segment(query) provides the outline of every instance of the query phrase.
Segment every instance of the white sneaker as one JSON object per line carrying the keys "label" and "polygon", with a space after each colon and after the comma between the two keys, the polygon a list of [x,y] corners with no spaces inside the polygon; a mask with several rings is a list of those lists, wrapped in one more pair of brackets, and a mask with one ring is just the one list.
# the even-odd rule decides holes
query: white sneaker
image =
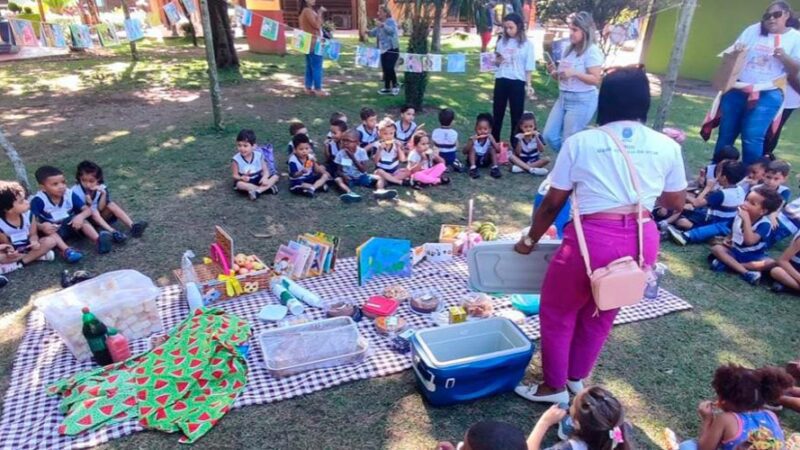
{"label": "white sneaker", "polygon": [[21,263],[15,262],[16,263],[0,264],[0,274],[5,274],[10,273],[23,267]]}
{"label": "white sneaker", "polygon": [[548,169],[542,168],[531,168],[530,174],[537,176],[545,176],[549,173]]}
{"label": "white sneaker", "polygon": [[512,165],[511,170],[512,173],[523,173],[524,171],[525,170],[516,165]]}
{"label": "white sneaker", "polygon": [[534,384],[529,386],[520,383],[515,389],[515,393],[530,401],[548,403],[569,403],[569,394],[567,390],[557,393],[545,395],[537,395],[538,384]]}
{"label": "white sneaker", "polygon": [[47,253],[38,258],[39,261],[53,261],[55,258],[55,253],[53,250],[49,250]]}
{"label": "white sneaker", "polygon": [[584,384],[582,380],[573,381],[569,380],[567,380],[567,382],[566,386],[569,392],[573,394],[573,395],[577,395],[578,393],[584,389]]}
{"label": "white sneaker", "polygon": [[391,93],[394,97],[395,96],[399,95],[400,92],[400,88],[398,87],[394,87],[396,88],[391,89]]}

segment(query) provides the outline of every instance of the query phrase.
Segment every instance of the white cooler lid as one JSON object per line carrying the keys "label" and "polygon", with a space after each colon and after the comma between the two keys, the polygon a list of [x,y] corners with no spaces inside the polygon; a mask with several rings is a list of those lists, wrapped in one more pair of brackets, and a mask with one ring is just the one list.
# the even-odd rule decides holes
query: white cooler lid
{"label": "white cooler lid", "polygon": [[473,289],[485,292],[507,294],[539,294],[549,262],[561,243],[560,239],[555,241],[543,241],[537,244],[536,249],[528,255],[522,255],[514,251],[515,241],[506,241],[484,242],[473,247],[468,253],[467,258],[470,284]]}

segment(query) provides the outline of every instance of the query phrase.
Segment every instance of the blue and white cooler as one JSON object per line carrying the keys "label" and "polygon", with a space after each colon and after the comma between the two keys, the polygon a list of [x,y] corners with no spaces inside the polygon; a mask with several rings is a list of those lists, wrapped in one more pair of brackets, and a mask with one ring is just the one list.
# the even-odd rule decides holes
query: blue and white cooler
{"label": "blue and white cooler", "polygon": [[534,352],[534,345],[512,321],[498,316],[444,327],[421,330],[414,334],[411,339],[413,369],[419,390],[432,405],[442,406],[466,402],[492,395],[512,391],[522,379]]}

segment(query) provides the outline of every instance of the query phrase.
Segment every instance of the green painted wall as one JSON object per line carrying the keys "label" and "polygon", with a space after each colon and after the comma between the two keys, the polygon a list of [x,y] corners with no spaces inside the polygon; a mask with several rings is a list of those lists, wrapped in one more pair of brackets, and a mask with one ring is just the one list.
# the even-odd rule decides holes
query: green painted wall
{"label": "green painted wall", "polygon": [[[748,26],[759,21],[761,16],[771,2],[770,0],[699,0],[693,19],[689,39],[679,77],[703,80],[710,80],[717,68],[720,60],[715,56],[733,43],[740,33]],[[650,43],[646,51],[644,60],[648,71],[661,74],[666,72],[674,40],[678,8],[658,14]],[[800,0],[789,0],[795,10],[800,10]]]}

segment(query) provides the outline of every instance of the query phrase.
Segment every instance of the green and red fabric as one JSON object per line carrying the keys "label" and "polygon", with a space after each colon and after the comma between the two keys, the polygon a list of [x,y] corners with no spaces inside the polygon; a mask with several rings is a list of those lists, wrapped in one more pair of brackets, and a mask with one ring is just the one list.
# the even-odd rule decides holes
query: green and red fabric
{"label": "green and red fabric", "polygon": [[77,374],[48,386],[48,394],[62,395],[61,410],[66,416],[59,428],[60,434],[73,435],[121,420],[136,418],[143,427],[168,432],[180,431],[185,435],[179,440],[184,443],[192,443],[210,430],[228,411],[247,382],[247,368],[245,359],[237,352],[237,347],[246,342],[250,335],[250,327],[244,320],[217,309],[201,309],[178,326],[163,344],[147,353],[121,362]]}

